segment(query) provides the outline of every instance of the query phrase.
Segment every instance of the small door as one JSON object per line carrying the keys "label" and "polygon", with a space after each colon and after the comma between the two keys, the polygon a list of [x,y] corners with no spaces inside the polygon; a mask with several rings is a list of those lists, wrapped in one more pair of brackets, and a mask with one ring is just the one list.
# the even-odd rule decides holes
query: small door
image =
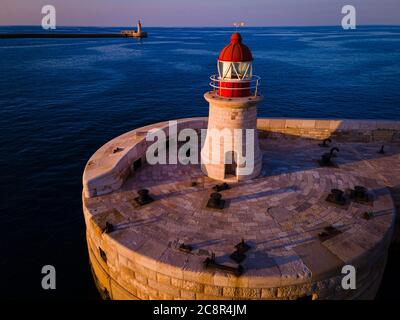
{"label": "small door", "polygon": [[225,178],[227,178],[231,176],[236,176],[237,163],[236,162],[235,152],[227,152],[225,155]]}

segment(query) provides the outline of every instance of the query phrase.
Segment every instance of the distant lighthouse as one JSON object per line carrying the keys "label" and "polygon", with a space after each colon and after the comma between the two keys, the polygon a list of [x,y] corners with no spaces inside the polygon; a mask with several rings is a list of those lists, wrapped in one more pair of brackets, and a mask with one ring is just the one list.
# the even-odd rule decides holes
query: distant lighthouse
{"label": "distant lighthouse", "polygon": [[121,34],[126,37],[139,38],[147,38],[148,35],[147,32],[142,31],[142,25],[140,19],[139,19],[137,23],[137,30],[123,30],[122,29]]}
{"label": "distant lighthouse", "polygon": [[[202,165],[203,172],[209,177],[217,180],[234,182],[252,179],[260,174],[262,166],[262,160],[256,127],[257,119],[257,104],[264,98],[259,95],[258,88],[259,77],[254,75],[252,65],[253,58],[250,49],[242,43],[242,36],[236,32],[231,37],[230,43],[222,49],[217,62],[218,70],[218,75],[211,76],[213,91],[207,92],[204,96],[209,103],[208,130],[201,153]],[[241,145],[235,137],[241,136]],[[251,131],[254,135],[249,138]]]}

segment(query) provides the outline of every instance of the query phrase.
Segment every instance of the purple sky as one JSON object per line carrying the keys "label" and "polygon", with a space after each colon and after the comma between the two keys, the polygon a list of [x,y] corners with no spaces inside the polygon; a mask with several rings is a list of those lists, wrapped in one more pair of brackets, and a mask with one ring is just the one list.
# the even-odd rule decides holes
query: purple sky
{"label": "purple sky", "polygon": [[0,25],[40,25],[42,17],[41,12],[42,5],[53,4],[57,10],[57,25],[86,26],[128,26],[136,23],[137,18],[141,18],[145,26],[231,26],[234,21],[245,21],[248,26],[328,25],[341,25],[341,9],[343,5],[350,4],[355,6],[357,10],[357,24],[400,24],[400,0],[0,0]]}

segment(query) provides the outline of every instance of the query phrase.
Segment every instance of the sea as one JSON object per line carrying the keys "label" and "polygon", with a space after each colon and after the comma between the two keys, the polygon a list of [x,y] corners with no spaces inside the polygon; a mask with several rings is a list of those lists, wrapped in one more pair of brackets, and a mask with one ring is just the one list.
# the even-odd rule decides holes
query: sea
{"label": "sea", "polygon": [[[149,35],[147,39],[113,38],[93,39],[0,39],[0,274],[0,298],[62,299],[99,299],[89,268],[81,198],[83,169],[90,156],[107,141],[130,130],[151,123],[178,118],[208,115],[208,105],[202,95],[209,89],[210,75],[217,73],[216,62],[220,51],[228,42],[234,28],[145,28]],[[338,26],[326,27],[280,27],[240,28],[244,43],[250,47],[254,57],[253,72],[261,77],[260,91],[266,98],[259,107],[259,117],[379,119],[400,120],[400,26],[360,26],[353,30],[344,30]],[[56,269],[56,290],[43,290],[41,285],[43,265],[53,265]],[[118,32],[124,28],[60,27],[55,31],[69,33],[101,33]],[[0,27],[0,33],[44,32],[39,27]],[[379,298],[390,297],[391,276],[389,271],[385,278]]]}

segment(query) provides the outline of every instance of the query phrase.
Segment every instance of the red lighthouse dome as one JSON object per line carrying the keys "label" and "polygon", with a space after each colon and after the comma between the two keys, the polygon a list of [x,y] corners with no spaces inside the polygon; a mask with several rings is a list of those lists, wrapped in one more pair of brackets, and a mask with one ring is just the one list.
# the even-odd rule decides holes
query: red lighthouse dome
{"label": "red lighthouse dome", "polygon": [[[253,57],[249,48],[242,43],[242,36],[236,32],[231,35],[230,43],[222,49],[218,59],[218,77],[212,76],[211,78],[213,82],[211,85],[216,89],[218,89],[218,96],[230,98],[236,97],[240,98],[252,95],[251,89],[255,89],[255,95],[257,95],[258,77],[252,75],[252,63]],[[255,87],[251,85],[255,83]]]}
{"label": "red lighthouse dome", "polygon": [[219,56],[219,61],[242,62],[248,62],[253,60],[253,58],[250,50],[247,46],[242,43],[242,36],[236,32],[232,34],[229,44],[223,48]]}

